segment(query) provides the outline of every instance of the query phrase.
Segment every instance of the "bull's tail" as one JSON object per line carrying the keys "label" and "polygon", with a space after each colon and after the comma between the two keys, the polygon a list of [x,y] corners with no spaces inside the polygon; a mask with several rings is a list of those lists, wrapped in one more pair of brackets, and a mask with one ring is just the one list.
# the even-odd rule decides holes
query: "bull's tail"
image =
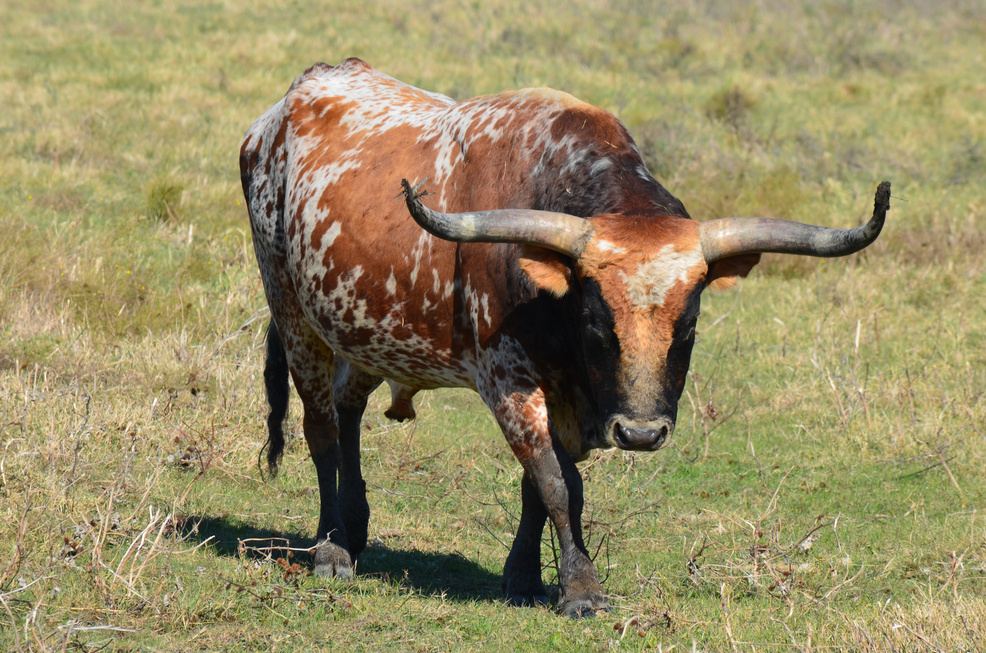
{"label": "bull's tail", "polygon": [[[268,438],[260,453],[261,458],[266,453],[268,471],[272,478],[276,476],[285,444],[282,425],[288,409],[289,395],[289,369],[284,349],[275,322],[271,320],[266,337],[266,358],[264,372],[265,389],[270,410],[267,421],[268,429]],[[258,459],[258,464],[263,472],[261,461]]]}

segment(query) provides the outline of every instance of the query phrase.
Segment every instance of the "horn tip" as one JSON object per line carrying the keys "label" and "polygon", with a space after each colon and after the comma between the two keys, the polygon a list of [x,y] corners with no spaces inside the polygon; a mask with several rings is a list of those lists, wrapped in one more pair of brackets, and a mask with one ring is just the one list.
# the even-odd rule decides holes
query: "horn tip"
{"label": "horn tip", "polygon": [[402,191],[398,194],[398,198],[403,196],[408,209],[415,218],[418,219],[418,213],[422,211],[423,207],[420,200],[420,197],[429,193],[423,192],[419,193],[418,190],[425,182],[421,182],[418,186],[412,186],[405,177],[401,181]]}

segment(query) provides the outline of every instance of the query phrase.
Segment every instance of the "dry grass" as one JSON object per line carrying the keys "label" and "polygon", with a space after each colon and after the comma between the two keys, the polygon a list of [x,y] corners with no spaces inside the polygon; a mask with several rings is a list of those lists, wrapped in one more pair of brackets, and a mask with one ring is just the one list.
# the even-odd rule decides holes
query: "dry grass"
{"label": "dry grass", "polygon": [[[103,2],[7,3],[0,12],[0,385],[0,647],[11,650],[289,650],[354,647],[382,650],[977,650],[983,647],[986,577],[986,432],[983,234],[983,6],[970,0],[942,3],[680,3],[658,10],[617,0],[562,7],[546,2],[371,3],[314,10],[282,2],[204,5],[170,1],[120,10]],[[317,493],[303,445],[292,439],[278,481],[265,484],[255,469],[263,434],[262,339],[267,318],[236,174],[236,147],[244,130],[308,63],[357,55],[409,83],[461,97],[519,86],[551,85],[616,112],[636,137],[651,168],[697,218],[759,214],[844,226],[866,219],[876,182],[891,178],[895,194],[885,235],[864,254],[837,262],[770,257],[736,290],[707,298],[674,446],[655,455],[601,452],[583,466],[587,492],[586,528],[615,610],[591,622],[570,622],[546,610],[506,610],[498,603],[501,566],[517,520],[519,469],[479,400],[460,391],[425,393],[413,424],[388,424],[375,397],[364,425],[364,458],[373,514],[370,543],[355,581],[345,585],[309,576],[305,553],[314,529]],[[545,537],[546,581],[554,582],[550,537]]]}

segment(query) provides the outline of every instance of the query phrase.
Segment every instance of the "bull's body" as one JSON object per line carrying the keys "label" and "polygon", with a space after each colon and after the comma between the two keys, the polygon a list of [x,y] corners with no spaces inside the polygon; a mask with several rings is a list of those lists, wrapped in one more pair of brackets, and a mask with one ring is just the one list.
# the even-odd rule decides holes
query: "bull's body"
{"label": "bull's body", "polygon": [[[335,67],[317,65],[300,75],[284,98],[253,124],[241,147],[241,167],[257,257],[276,329],[271,334],[269,367],[273,377],[282,351],[305,407],[304,432],[318,472],[322,504],[315,568],[321,573],[347,575],[366,541],[368,510],[359,464],[359,422],[369,394],[384,379],[397,382],[393,415],[410,416],[410,397],[418,388],[467,387],[477,391],[493,412],[524,471],[522,520],[503,575],[506,595],[517,604],[546,601],[540,573],[540,538],[547,517],[557,526],[562,552],[559,572],[562,610],[577,615],[607,604],[581,538],[582,487],[574,462],[596,447],[656,450],[670,434],[688,365],[702,289],[747,273],[758,258],[747,251],[709,263],[703,255],[703,236],[682,205],[649,174],[629,134],[613,116],[562,93],[545,89],[511,92],[459,102],[407,86],[352,58]],[[427,181],[427,204],[446,213],[511,208],[551,211],[589,219],[574,256],[565,247],[478,242],[458,243],[436,238],[417,224],[397,194],[402,177]],[[272,416],[272,463],[279,453],[279,414]]]}

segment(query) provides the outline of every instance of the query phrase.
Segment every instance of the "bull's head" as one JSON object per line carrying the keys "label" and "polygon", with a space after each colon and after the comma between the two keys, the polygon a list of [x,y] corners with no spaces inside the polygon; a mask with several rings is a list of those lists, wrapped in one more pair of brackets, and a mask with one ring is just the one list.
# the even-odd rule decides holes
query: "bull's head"
{"label": "bull's head", "polygon": [[872,243],[881,231],[889,205],[890,182],[883,182],[877,189],[873,218],[859,228],[842,230],[768,218],[725,218],[702,223],[682,218],[654,218],[603,214],[584,219],[561,213],[513,209],[447,214],[427,209],[405,179],[404,186],[408,208],[417,222],[434,235],[457,242],[507,242],[523,244],[518,264],[538,287],[558,297],[577,292],[582,307],[581,341],[594,398],[603,422],[604,435],[608,443],[623,449],[657,450],[672,433],[694,341],[701,291],[708,287],[723,288],[746,275],[764,252],[834,257],[855,253]]}

